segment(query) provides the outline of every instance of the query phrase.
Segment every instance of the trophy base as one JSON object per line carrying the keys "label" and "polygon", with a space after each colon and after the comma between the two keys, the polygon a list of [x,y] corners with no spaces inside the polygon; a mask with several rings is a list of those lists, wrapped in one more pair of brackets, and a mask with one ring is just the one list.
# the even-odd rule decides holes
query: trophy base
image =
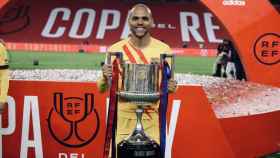
{"label": "trophy base", "polygon": [[154,141],[153,140],[147,141],[141,142],[143,141],[137,142],[132,142],[128,140],[122,140],[117,146],[117,157],[120,158],[160,158],[160,148],[158,144]]}

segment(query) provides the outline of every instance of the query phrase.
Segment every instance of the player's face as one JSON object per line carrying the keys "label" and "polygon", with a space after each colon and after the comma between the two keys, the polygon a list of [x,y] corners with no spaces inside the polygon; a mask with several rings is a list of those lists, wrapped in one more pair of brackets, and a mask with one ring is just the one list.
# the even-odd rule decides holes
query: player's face
{"label": "player's face", "polygon": [[142,38],[148,34],[153,24],[153,21],[151,16],[147,10],[143,7],[136,7],[131,14],[130,18],[129,19],[129,23],[130,29],[132,34],[138,38]]}

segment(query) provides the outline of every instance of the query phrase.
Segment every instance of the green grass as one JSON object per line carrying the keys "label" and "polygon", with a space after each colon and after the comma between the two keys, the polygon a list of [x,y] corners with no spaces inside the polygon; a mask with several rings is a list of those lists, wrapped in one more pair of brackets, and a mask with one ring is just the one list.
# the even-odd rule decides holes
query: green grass
{"label": "green grass", "polygon": [[[104,60],[105,56],[105,54],[101,54],[93,53],[89,54],[85,53],[60,53],[51,52],[47,53],[37,52],[10,52],[10,68],[13,69],[47,69],[51,68],[56,69],[54,68],[61,69],[99,69],[100,65],[100,62]],[[39,65],[33,65],[33,63],[34,59],[39,61]]]}
{"label": "green grass", "polygon": [[213,71],[213,64],[215,60],[215,57],[195,57],[177,56],[175,62],[175,72],[180,73],[189,73],[203,75],[211,75]]}
{"label": "green grass", "polygon": [[[96,69],[96,70],[100,69],[100,64],[105,58],[105,54],[97,53],[72,53],[50,52],[10,52],[10,68],[13,69],[72,69]],[[187,57],[177,56],[175,62],[175,69],[176,73],[185,73],[202,74],[211,75],[212,71],[213,63],[216,58],[204,57]],[[37,60],[39,61],[39,65],[34,65],[32,61]]]}

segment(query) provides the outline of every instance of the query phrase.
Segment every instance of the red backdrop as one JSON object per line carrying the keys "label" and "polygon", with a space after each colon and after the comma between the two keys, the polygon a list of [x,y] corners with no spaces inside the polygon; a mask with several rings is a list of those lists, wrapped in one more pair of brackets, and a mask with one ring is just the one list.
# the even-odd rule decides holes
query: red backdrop
{"label": "red backdrop", "polygon": [[[0,158],[3,153],[3,158],[13,158],[17,157],[26,158],[50,158],[57,157],[61,158],[70,157],[93,157],[98,158],[102,156],[105,132],[106,105],[105,104],[107,94],[102,94],[98,93],[95,83],[75,82],[21,81],[11,81],[11,87],[9,93],[9,107],[0,118],[4,122],[0,129]],[[279,137],[280,128],[278,125],[280,118],[279,112],[275,112],[264,114],[217,120],[211,106],[201,86],[180,86],[176,92],[170,96],[169,100],[168,119],[169,124],[168,128],[167,145],[167,157],[170,153],[174,158],[184,158],[187,156],[191,158],[206,157],[221,158],[235,158],[259,157],[263,155],[277,151],[279,148],[280,135]]]}

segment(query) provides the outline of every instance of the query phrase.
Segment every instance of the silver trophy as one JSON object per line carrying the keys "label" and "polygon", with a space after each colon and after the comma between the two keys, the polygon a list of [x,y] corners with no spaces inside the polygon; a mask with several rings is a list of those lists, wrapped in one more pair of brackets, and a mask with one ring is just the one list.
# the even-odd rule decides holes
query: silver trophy
{"label": "silver trophy", "polygon": [[[160,152],[159,145],[153,140],[145,134],[143,126],[141,120],[142,120],[142,116],[145,106],[148,106],[155,102],[157,102],[160,98],[159,83],[159,77],[160,63],[155,63],[153,64],[123,64],[122,88],[118,93],[120,99],[133,103],[137,105],[136,114],[137,118],[136,125],[132,133],[125,139],[118,144],[118,157],[125,158],[127,157],[132,158],[136,157],[139,158],[155,158],[160,157]],[[174,65],[172,60],[171,64]]]}

